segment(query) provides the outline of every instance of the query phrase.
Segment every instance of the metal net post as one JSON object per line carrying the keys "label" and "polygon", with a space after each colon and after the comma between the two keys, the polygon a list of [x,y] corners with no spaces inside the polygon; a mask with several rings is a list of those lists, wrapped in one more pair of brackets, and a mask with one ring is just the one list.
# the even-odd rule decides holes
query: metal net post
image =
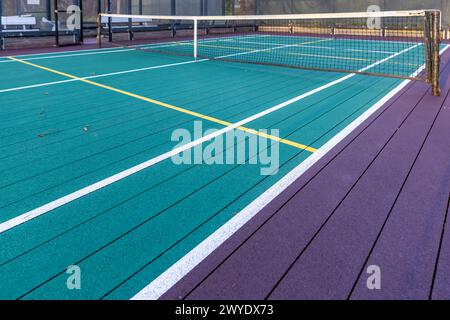
{"label": "metal net post", "polygon": [[441,39],[441,15],[440,11],[431,11],[431,52],[430,54],[432,62],[431,71],[431,79],[432,91],[433,95],[438,96],[440,95],[440,85],[439,81],[440,63],[440,55],[439,55]]}

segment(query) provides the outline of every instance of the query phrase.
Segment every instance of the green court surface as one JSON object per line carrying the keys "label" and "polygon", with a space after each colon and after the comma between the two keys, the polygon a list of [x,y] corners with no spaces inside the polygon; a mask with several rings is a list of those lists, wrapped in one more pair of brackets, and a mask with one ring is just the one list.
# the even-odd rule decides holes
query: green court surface
{"label": "green court surface", "polygon": [[[345,128],[351,128],[387,95],[405,80],[207,60],[193,61],[191,57],[172,56],[131,49],[115,48],[97,50],[9,57],[0,58],[3,80],[0,84],[0,164],[2,175],[0,185],[0,299],[130,299],[189,253],[246,208],[251,209],[255,200],[305,161],[327,149]],[[179,145],[170,138],[176,129],[186,129],[194,135],[194,121],[200,121],[204,130],[226,128],[248,118],[240,128],[228,130],[247,133],[249,137],[258,137],[253,130],[278,129],[281,142],[273,134],[268,141],[269,151],[275,152],[279,146],[279,169],[268,175],[261,175],[262,164],[175,164],[167,154]],[[68,290],[66,283],[69,275],[65,272],[70,264],[81,267],[81,290]],[[390,46],[390,52],[378,52],[379,60],[384,59],[407,48],[404,43]],[[364,61],[363,52],[358,52],[355,68],[363,68],[377,61]],[[402,73],[408,75],[416,71],[418,67],[401,63]],[[257,46],[273,46],[277,39],[267,38]],[[228,49],[224,48],[223,55],[240,49],[228,41]],[[191,43],[178,43],[173,46],[179,50],[191,47]],[[302,55],[301,48],[288,48],[288,54]],[[233,141],[233,147],[246,145],[248,139]],[[223,154],[230,145],[225,145],[213,155]],[[405,55],[418,55],[418,48],[413,48]],[[278,110],[265,114],[259,113],[281,105]],[[260,147],[254,157],[268,150]],[[325,55],[325,49],[318,49],[317,55]],[[402,55],[389,59],[404,61]],[[225,40],[207,43],[217,46]],[[373,68],[383,69],[383,62]]]}

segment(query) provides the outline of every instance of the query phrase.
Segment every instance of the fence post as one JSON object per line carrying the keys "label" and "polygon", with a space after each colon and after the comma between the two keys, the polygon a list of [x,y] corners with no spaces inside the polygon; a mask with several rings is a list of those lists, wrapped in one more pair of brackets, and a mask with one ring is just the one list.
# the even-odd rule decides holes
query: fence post
{"label": "fence post", "polygon": [[80,17],[80,28],[79,32],[80,32],[79,36],[79,40],[82,44],[84,41],[84,30],[83,23],[84,25],[83,8],[83,0],[79,0],[79,5],[80,13],[79,11]]}
{"label": "fence post", "polygon": [[97,18],[97,40],[98,48],[101,48],[102,46],[102,18],[101,13],[98,13]]}
{"label": "fence post", "polygon": [[3,27],[1,19],[2,19],[3,6],[3,2],[1,0],[0,2],[0,50],[1,50],[5,49],[4,45],[3,32]]}
{"label": "fence post", "polygon": [[[129,39],[130,41],[134,40],[133,26],[133,22],[131,18],[129,18],[128,21],[128,27]],[[132,5],[131,0],[128,0],[127,3],[127,14],[132,14]]]}
{"label": "fence post", "polygon": [[[108,17],[108,37],[109,42],[112,42],[113,40],[112,20],[112,18],[110,17]],[[107,10],[110,15],[112,12],[112,0],[108,0],[107,3]]]}
{"label": "fence post", "polygon": [[171,0],[171,15],[176,15],[176,0]]}
{"label": "fence post", "polygon": [[53,4],[54,6],[54,12],[55,30],[55,46],[58,47],[59,47],[59,18],[58,5],[58,1],[56,0],[54,0]]}

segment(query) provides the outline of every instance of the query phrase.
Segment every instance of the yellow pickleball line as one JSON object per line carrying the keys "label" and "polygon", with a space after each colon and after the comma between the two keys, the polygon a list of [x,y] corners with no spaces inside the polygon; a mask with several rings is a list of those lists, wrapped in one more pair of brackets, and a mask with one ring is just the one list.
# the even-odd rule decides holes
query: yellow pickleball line
{"label": "yellow pickleball line", "polygon": [[[98,87],[118,93],[137,99],[144,101],[170,109],[199,118],[223,125],[224,126],[231,126],[233,123],[215,118],[166,103],[116,88],[96,82],[76,76],[63,72],[42,66],[13,57],[7,57],[9,59],[40,69],[66,77],[73,79]],[[304,150],[314,153],[318,149],[292,141],[284,139],[248,128],[240,126],[237,129],[269,139]]]}

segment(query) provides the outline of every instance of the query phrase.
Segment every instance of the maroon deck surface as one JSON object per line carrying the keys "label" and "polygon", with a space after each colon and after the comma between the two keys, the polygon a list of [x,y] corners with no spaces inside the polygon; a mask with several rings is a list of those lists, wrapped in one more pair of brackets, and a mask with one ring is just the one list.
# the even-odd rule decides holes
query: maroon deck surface
{"label": "maroon deck surface", "polygon": [[[450,54],[448,50],[442,59],[442,97],[432,97],[427,84],[417,82],[411,83],[304,175],[162,297],[164,299],[428,299],[450,299],[450,221],[448,217],[450,196]],[[367,289],[367,268],[370,264],[381,268],[381,290]]]}

